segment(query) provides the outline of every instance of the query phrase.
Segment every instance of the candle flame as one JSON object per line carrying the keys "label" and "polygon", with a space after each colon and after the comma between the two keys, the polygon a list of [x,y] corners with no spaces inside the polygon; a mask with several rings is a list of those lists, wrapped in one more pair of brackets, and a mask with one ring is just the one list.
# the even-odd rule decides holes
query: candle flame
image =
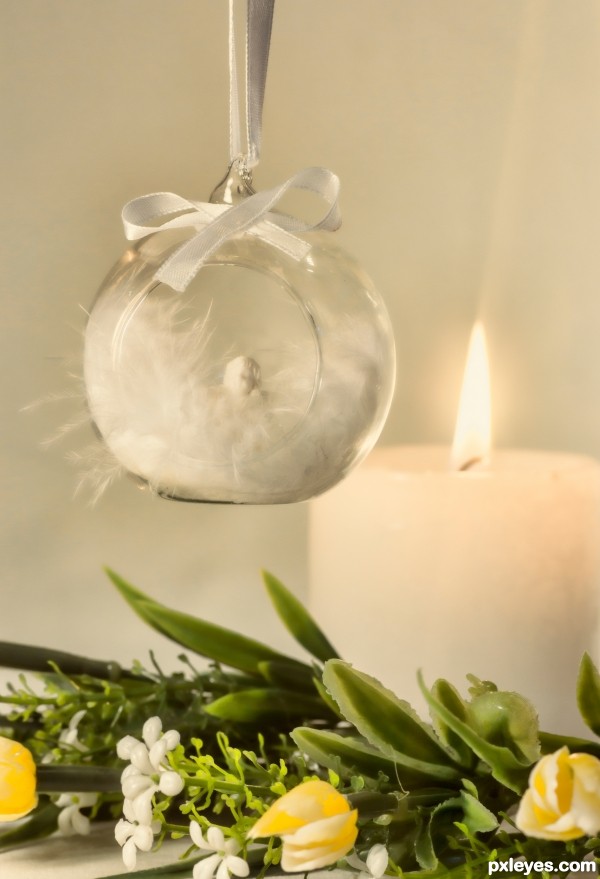
{"label": "candle flame", "polygon": [[456,470],[464,470],[486,459],[491,450],[491,401],[489,367],[484,329],[481,322],[477,322],[472,330],[462,387],[451,457],[452,468]]}

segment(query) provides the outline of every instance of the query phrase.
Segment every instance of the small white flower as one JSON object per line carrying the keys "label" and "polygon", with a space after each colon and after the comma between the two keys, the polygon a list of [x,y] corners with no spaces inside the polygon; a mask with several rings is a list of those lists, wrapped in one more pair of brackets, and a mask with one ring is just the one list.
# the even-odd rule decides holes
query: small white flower
{"label": "small white flower", "polygon": [[[61,729],[57,743],[59,748],[66,750],[73,748],[83,753],[89,750],[78,738],[78,726],[81,720],[86,713],[86,709],[82,709],[74,714],[66,728]],[[47,751],[42,758],[41,763],[45,765],[55,762],[55,756],[51,751]]]}
{"label": "small white flower", "polygon": [[58,828],[60,833],[65,836],[80,835],[87,835],[90,831],[90,818],[81,813],[80,809],[94,806],[99,798],[97,793],[62,793],[54,803],[61,811],[58,816]]}
{"label": "small white flower", "polygon": [[160,822],[155,822],[150,825],[141,825],[132,823],[129,821],[121,819],[117,824],[115,828],[115,839],[122,848],[122,853],[124,864],[128,870],[132,870],[136,868],[137,854],[138,850],[148,852],[152,847],[154,836],[160,829]]}
{"label": "small white flower", "polygon": [[200,825],[193,821],[190,825],[190,835],[194,843],[200,850],[213,853],[193,866],[193,879],[212,879],[216,871],[216,879],[228,879],[232,875],[239,877],[246,877],[249,873],[249,865],[244,859],[237,856],[241,847],[235,839],[230,838],[226,840],[220,827],[212,826],[208,829],[205,840]]}
{"label": "small white flower", "polygon": [[346,858],[347,863],[359,871],[358,879],[381,879],[383,876],[388,865],[389,857],[386,847],[381,844],[375,844],[369,851],[366,858],[366,862],[362,861],[355,853]]}
{"label": "small white flower", "polygon": [[58,742],[60,746],[65,747],[65,746],[74,748],[83,753],[89,749],[81,743],[78,737],[78,726],[81,720],[86,713],[86,709],[82,709],[74,714],[69,723],[66,729],[61,730]]}

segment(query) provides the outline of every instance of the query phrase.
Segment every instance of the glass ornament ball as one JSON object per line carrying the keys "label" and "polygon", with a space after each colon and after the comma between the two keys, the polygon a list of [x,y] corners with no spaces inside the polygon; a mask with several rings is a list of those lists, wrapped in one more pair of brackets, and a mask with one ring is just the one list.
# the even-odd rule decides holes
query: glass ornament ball
{"label": "glass ornament ball", "polygon": [[302,236],[312,247],[299,261],[256,236],[247,234],[227,240],[202,267],[183,294],[154,279],[158,267],[195,231],[169,230],[153,234],[127,250],[103,283],[91,311],[85,334],[84,371],[89,411],[102,440],[123,468],[160,496],[187,501],[268,504],[303,501],[330,488],[369,452],[380,434],[391,403],[395,377],[395,350],[390,322],[383,302],[359,264],[336,244],[333,233],[311,232]]}

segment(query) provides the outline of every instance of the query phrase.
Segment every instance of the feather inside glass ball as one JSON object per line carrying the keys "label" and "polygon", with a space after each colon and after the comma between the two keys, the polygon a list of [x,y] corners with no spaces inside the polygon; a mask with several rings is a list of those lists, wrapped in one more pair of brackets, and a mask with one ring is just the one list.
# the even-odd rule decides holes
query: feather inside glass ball
{"label": "feather inside glass ball", "polygon": [[227,240],[205,263],[183,294],[153,278],[158,266],[192,234],[189,229],[162,231],[129,248],[107,277],[90,313],[85,336],[84,369],[88,404],[93,422],[110,452],[129,473],[161,496],[188,501],[270,504],[305,500],[330,488],[367,454],[378,437],[391,404],[395,374],[395,354],[391,326],[383,302],[358,264],[336,244],[331,233],[313,232],[300,236],[311,245],[303,259],[296,259],[257,236],[243,234]]}

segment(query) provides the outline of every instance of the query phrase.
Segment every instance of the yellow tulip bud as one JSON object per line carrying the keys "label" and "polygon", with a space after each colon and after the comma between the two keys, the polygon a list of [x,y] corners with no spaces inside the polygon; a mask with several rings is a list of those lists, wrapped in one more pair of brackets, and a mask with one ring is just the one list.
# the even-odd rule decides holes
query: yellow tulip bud
{"label": "yellow tulip bud", "polygon": [[24,816],[34,809],[37,804],[36,785],[36,767],[30,751],[22,745],[5,737],[0,737],[0,823],[14,821]]}
{"label": "yellow tulip bud", "polygon": [[515,820],[517,827],[527,836],[551,840],[567,841],[587,835],[594,836],[600,831],[600,760],[590,755],[582,753],[570,754],[566,746],[554,753],[542,757],[530,774],[529,787],[522,799]]}
{"label": "yellow tulip bud", "polygon": [[357,811],[351,809],[347,799],[326,782],[315,780],[301,784],[286,793],[270,807],[249,832],[248,837],[282,836],[283,846],[281,866],[287,872],[314,870],[333,864],[347,853],[353,846],[358,832],[356,827]]}

